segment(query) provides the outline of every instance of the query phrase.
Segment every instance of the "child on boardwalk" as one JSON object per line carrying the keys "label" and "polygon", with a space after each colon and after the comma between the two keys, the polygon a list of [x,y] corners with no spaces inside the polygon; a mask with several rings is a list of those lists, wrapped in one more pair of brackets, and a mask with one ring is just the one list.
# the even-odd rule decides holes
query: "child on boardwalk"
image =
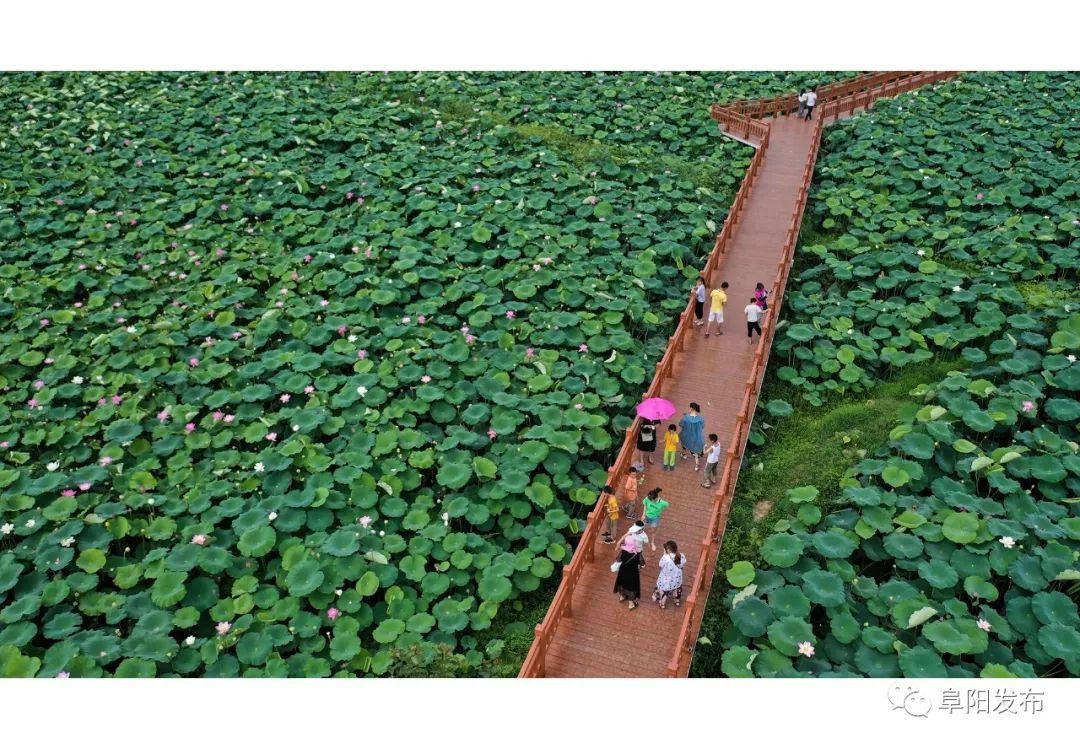
{"label": "child on boardwalk", "polygon": [[758,281],[754,293],[754,300],[763,311],[768,311],[768,305],[767,300],[769,292],[765,288],[764,284]]}
{"label": "child on boardwalk", "polygon": [[679,553],[676,542],[669,540],[664,545],[665,552],[661,557],[659,563],[660,570],[656,583],[656,588],[652,598],[659,603],[661,609],[665,609],[667,599],[672,596],[676,607],[680,606],[683,580],[683,571],[686,561],[685,556]]}
{"label": "child on boardwalk", "polygon": [[677,428],[675,424],[671,424],[664,436],[665,449],[663,456],[663,466],[664,470],[675,471],[676,455],[679,444],[679,436],[677,432]]}
{"label": "child on boardwalk", "polygon": [[753,332],[756,330],[760,339],[762,332],[760,324],[761,319],[765,313],[757,303],[755,297],[751,297],[750,302],[744,309],[747,321],[748,340],[753,343]]}
{"label": "child on boardwalk", "polygon": [[[643,510],[644,520],[646,528],[655,531],[659,526],[662,513],[670,504],[668,501],[660,497],[661,487],[656,487],[647,494],[643,501]],[[654,542],[650,542],[651,548],[654,552],[656,549]]]}
{"label": "child on boardwalk", "polygon": [[704,306],[706,295],[705,281],[704,276],[699,276],[698,283],[694,290],[694,296],[695,326],[699,326],[703,325],[704,310]]}
{"label": "child on boardwalk", "polygon": [[623,485],[623,513],[629,519],[633,520],[637,518],[636,511],[636,503],[639,484],[638,467],[632,466],[629,471]]}
{"label": "child on boardwalk", "polygon": [[605,485],[600,495],[601,503],[607,515],[607,526],[602,536],[604,544],[614,544],[620,516],[619,511],[619,505],[615,495],[614,489],[609,485]]}
{"label": "child on boardwalk", "polygon": [[704,449],[704,420],[700,413],[700,405],[694,402],[690,402],[690,411],[684,414],[680,422],[681,431],[680,442],[683,449],[683,459],[687,459],[692,454],[694,458],[695,471],[699,470],[699,461]]}
{"label": "child on boardwalk", "polygon": [[705,336],[709,337],[713,323],[716,322],[717,326],[717,333],[722,335],[723,309],[727,301],[726,289],[730,285],[724,281],[718,289],[714,289],[711,293],[711,302],[709,318],[706,328]]}
{"label": "child on boardwalk", "polygon": [[701,486],[709,489],[716,480],[722,448],[717,434],[711,433],[709,437],[710,444],[706,460],[706,466],[704,480]]}

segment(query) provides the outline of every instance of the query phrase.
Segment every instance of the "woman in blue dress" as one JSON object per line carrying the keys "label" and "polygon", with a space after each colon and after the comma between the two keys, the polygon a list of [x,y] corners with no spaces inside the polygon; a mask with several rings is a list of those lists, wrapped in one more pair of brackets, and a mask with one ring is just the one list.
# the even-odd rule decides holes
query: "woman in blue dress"
{"label": "woman in blue dress", "polygon": [[700,405],[691,401],[689,411],[684,414],[680,422],[681,433],[680,438],[680,444],[683,449],[683,459],[687,459],[692,454],[694,458],[695,466],[694,470],[698,472],[700,458],[704,451],[704,420],[700,413]]}

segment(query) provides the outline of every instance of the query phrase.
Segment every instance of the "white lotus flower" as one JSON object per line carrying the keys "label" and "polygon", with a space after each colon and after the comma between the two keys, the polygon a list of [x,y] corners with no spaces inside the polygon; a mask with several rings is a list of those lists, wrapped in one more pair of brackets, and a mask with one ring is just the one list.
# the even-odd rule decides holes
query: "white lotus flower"
{"label": "white lotus flower", "polygon": [[339,596],[343,595],[343,589],[336,589],[335,592],[336,595]]}
{"label": "white lotus flower", "polygon": [[54,461],[47,464],[47,470],[51,472],[55,471],[59,468],[60,464]]}
{"label": "white lotus flower", "polygon": [[279,515],[275,511],[271,511],[268,515],[268,519],[271,521],[275,520],[278,516]]}
{"label": "white lotus flower", "polygon": [[36,520],[32,518],[26,521],[25,526],[27,528],[34,528],[36,525]]}
{"label": "white lotus flower", "polygon": [[134,326],[129,326],[125,329],[127,333],[132,334],[136,333],[136,327]]}
{"label": "white lotus flower", "polygon": [[299,430],[299,426],[294,424],[293,426],[292,424],[292,429],[295,433],[296,432]]}
{"label": "white lotus flower", "polygon": [[963,290],[962,289],[959,285],[955,286],[952,289],[953,292],[960,292]]}
{"label": "white lotus flower", "polygon": [[1071,363],[1076,361],[1076,356],[1070,353],[1067,357],[1068,361]]}
{"label": "white lotus flower", "polygon": [[60,542],[61,546],[66,548],[71,546],[75,541],[74,537],[68,537]]}
{"label": "white lotus flower", "polygon": [[362,397],[366,395],[368,391],[366,387],[362,386],[358,386],[356,392]]}
{"label": "white lotus flower", "polygon": [[917,251],[917,255],[920,256],[920,257],[925,255],[925,251],[921,249]]}
{"label": "white lotus flower", "polygon": [[348,336],[347,340],[349,341],[347,342],[353,343],[357,340],[357,336],[354,334]]}
{"label": "white lotus flower", "polygon": [[1015,540],[1011,537],[1006,536],[999,539],[999,543],[1000,543],[1006,548],[1013,548],[1015,545]]}
{"label": "white lotus flower", "polygon": [[195,638],[193,635],[189,635],[184,641],[186,645],[191,646],[195,644]]}
{"label": "white lotus flower", "polygon": [[79,385],[83,384],[84,380],[85,379],[81,376],[75,376],[72,380],[73,383]]}
{"label": "white lotus flower", "polygon": [[262,462],[257,462],[254,466],[255,473],[256,472],[263,472],[264,468],[264,466]]}
{"label": "white lotus flower", "polygon": [[6,523],[0,527],[0,535],[7,535],[11,533],[14,529],[14,525],[10,523]]}

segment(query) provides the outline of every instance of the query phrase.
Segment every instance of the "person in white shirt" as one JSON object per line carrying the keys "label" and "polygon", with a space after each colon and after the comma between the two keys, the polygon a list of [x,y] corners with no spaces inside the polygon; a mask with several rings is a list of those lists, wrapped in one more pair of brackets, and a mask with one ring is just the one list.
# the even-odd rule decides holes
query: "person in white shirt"
{"label": "person in white shirt", "polygon": [[798,95],[798,108],[796,116],[797,118],[801,118],[804,116],[806,107],[807,92],[803,92]]}
{"label": "person in white shirt", "polygon": [[760,322],[765,313],[756,302],[756,299],[752,297],[748,305],[743,309],[746,315],[747,323],[748,338],[752,343],[753,339],[753,333],[756,329],[760,340],[762,333]]}
{"label": "person in white shirt", "polygon": [[708,448],[704,478],[704,482],[701,486],[709,489],[716,480],[722,449],[718,435],[714,433],[709,433],[710,444]]}
{"label": "person in white shirt", "polygon": [[806,92],[805,109],[805,120],[809,121],[811,118],[812,112],[817,100],[817,96],[816,91],[810,90]]}

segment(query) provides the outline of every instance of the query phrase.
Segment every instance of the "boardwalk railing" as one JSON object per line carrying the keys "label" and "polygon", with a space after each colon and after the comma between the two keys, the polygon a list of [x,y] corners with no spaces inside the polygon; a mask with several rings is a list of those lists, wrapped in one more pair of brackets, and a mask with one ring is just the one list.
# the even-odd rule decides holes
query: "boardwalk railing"
{"label": "boardwalk railing", "polygon": [[[823,105],[814,125],[813,145],[805,163],[795,205],[788,219],[783,251],[772,287],[771,314],[757,345],[719,483],[714,496],[713,508],[701,541],[698,567],[689,591],[677,643],[666,670],[668,676],[685,676],[688,672],[724,532],[752,420],[776,329],[775,321],[781,308],[818,152],[822,129],[827,117],[837,117],[871,105],[874,99],[895,94],[952,77],[956,73],[884,73],[861,76],[832,86],[830,90],[843,95]],[[562,619],[573,617],[572,599],[585,567],[593,561],[605,512],[599,501],[588,516],[586,527],[570,562],[562,570],[562,581],[542,622],[536,626],[534,639],[518,677],[544,677],[546,669],[546,656]],[[761,140],[702,272],[708,281],[718,268],[742,216],[768,150],[770,123],[754,121],[748,114],[713,105],[712,110],[742,128],[741,132]],[[665,383],[672,377],[676,357],[683,351],[692,329],[693,299],[689,299],[644,397],[660,397]],[[608,470],[607,484],[620,486],[629,469],[635,449],[637,431],[642,422],[636,417],[627,431],[613,466]]]}

